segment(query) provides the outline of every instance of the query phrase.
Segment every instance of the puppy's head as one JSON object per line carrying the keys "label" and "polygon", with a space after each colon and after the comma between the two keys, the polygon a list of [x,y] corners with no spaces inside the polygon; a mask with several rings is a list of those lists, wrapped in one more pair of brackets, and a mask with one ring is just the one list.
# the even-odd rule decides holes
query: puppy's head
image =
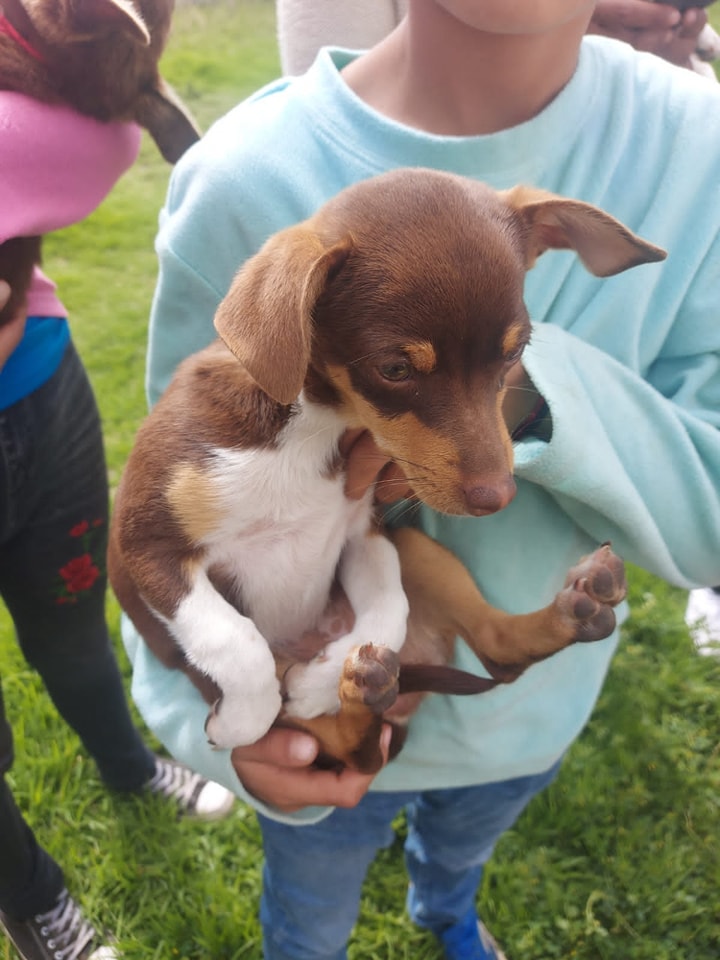
{"label": "puppy's head", "polygon": [[37,81],[43,75],[47,80],[47,99],[63,101],[83,113],[103,121],[136,121],[150,132],[164,157],[173,163],[199,135],[194,123],[177,97],[159,76],[158,63],[168,37],[175,0],[5,0],[6,12],[12,22],[14,12],[25,19],[32,33],[30,38],[43,70],[30,60],[28,66],[33,68],[35,84],[29,95],[38,96]]}
{"label": "puppy's head", "polygon": [[418,497],[438,511],[482,515],[503,508],[514,496],[511,442],[502,415],[505,376],[530,338],[530,324],[523,298],[524,273],[547,248],[572,248],[595,275],[606,276],[664,256],[608,215],[589,205],[522,187],[501,194],[480,183],[444,173],[415,169],[395,171],[360,183],[340,193],[308,221],[277,234],[239,272],[215,317],[217,331],[261,388],[281,403],[291,403],[304,387],[307,398],[337,406],[350,425],[368,428],[383,451],[401,464]]}

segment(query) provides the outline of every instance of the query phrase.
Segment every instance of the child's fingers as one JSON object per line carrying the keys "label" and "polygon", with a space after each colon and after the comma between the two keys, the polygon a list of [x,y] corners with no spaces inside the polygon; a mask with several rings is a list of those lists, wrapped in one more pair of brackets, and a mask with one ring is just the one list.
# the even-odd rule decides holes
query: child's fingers
{"label": "child's fingers", "polygon": [[[291,813],[308,806],[325,806],[352,807],[357,805],[370,787],[373,776],[346,769],[339,773],[315,769],[311,765],[317,753],[317,744],[313,738],[300,732],[280,728],[271,731],[256,744],[235,749],[232,754],[233,764],[240,780],[247,791],[262,802],[286,813]],[[381,748],[385,762],[387,762],[391,731],[389,726],[384,726],[381,738]]]}

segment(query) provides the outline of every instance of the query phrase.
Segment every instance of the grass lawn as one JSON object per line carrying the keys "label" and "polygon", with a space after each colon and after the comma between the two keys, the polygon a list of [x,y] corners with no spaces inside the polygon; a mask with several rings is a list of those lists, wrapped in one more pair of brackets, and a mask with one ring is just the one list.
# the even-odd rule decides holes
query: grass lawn
{"label": "grass lawn", "polygon": [[[682,618],[685,594],[632,569],[632,617],[597,710],[552,788],[536,801],[498,847],[480,897],[480,911],[513,960],[714,960],[720,956],[720,661],[696,656]],[[17,798],[40,838],[64,867],[69,885],[93,919],[116,932],[128,960],[258,960],[261,954],[256,913],[260,884],[260,845],[252,812],[241,804],[227,821],[209,826],[176,820],[169,805],[108,795],[74,735],[60,722],[37,678],[22,662],[5,612],[0,612],[0,657],[7,708],[14,729],[17,759],[10,778]],[[155,272],[153,238],[169,172],[148,140],[139,161],[98,211],[83,224],[49,239],[45,261],[71,313],[76,340],[90,370],[104,418],[111,483],[116,482],[145,408],[143,382],[146,325]],[[267,0],[180,7],[163,70],[204,126],[277,73],[273,4]],[[400,846],[404,825],[397,821],[398,843],[381,855],[368,878],[360,923],[350,948],[352,960],[440,960],[434,942],[411,926],[403,912],[405,884]],[[117,604],[109,597],[108,610],[122,664],[127,669],[119,638]],[[0,941],[0,959],[14,956],[5,941]]]}

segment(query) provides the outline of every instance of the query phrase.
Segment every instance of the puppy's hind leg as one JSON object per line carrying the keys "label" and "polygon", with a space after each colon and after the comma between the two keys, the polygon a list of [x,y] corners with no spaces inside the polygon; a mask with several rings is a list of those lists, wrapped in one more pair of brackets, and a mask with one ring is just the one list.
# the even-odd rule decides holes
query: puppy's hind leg
{"label": "puppy's hind leg", "polygon": [[392,538],[400,556],[404,588],[410,602],[410,623],[419,625],[426,636],[431,632],[446,646],[447,657],[454,637],[461,635],[494,679],[510,683],[533,663],[545,658],[575,642],[588,642],[608,637],[615,626],[614,607],[625,597],[626,586],[623,563],[606,544],[584,559],[568,573],[564,587],[547,607],[529,614],[514,615],[498,610],[485,600],[467,570],[454,555],[419,531],[408,527],[393,532]]}
{"label": "puppy's hind leg", "polygon": [[384,712],[394,703],[398,690],[399,661],[397,655],[387,647],[369,644],[352,650],[345,661],[339,687],[340,706],[337,712],[309,719],[283,716],[279,725],[303,729],[315,736],[321,745],[317,763],[322,768],[339,769],[346,767],[365,773],[376,773],[383,763],[380,741]]}

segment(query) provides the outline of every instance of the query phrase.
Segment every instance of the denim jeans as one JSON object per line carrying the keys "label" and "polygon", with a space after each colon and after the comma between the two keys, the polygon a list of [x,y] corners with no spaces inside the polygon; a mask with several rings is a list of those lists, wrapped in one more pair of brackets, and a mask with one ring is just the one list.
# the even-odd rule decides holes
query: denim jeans
{"label": "denim jeans", "polygon": [[[0,594],[12,617],[20,646],[28,663],[37,670],[58,711],[78,735],[97,764],[103,780],[115,790],[138,790],[154,773],[154,758],[133,723],[105,620],[108,488],[99,414],[88,378],[74,347],[70,344],[56,373],[42,387],[0,413]],[[13,761],[12,734],[0,699],[0,907],[16,916],[38,912],[50,905],[63,880],[58,867],[36,842],[15,804],[4,776]]]}
{"label": "denim jeans", "polygon": [[378,850],[393,842],[392,820],[405,807],[408,826],[405,855],[410,883],[406,902],[412,921],[436,934],[467,916],[474,907],[483,868],[501,834],[511,827],[533,796],[555,779],[559,763],[543,774],[478,786],[413,793],[369,793],[355,809],[338,809],[316,825],[292,827],[260,816],[265,856],[261,910],[265,960],[345,960],[347,942],[358,915],[362,881]]}

